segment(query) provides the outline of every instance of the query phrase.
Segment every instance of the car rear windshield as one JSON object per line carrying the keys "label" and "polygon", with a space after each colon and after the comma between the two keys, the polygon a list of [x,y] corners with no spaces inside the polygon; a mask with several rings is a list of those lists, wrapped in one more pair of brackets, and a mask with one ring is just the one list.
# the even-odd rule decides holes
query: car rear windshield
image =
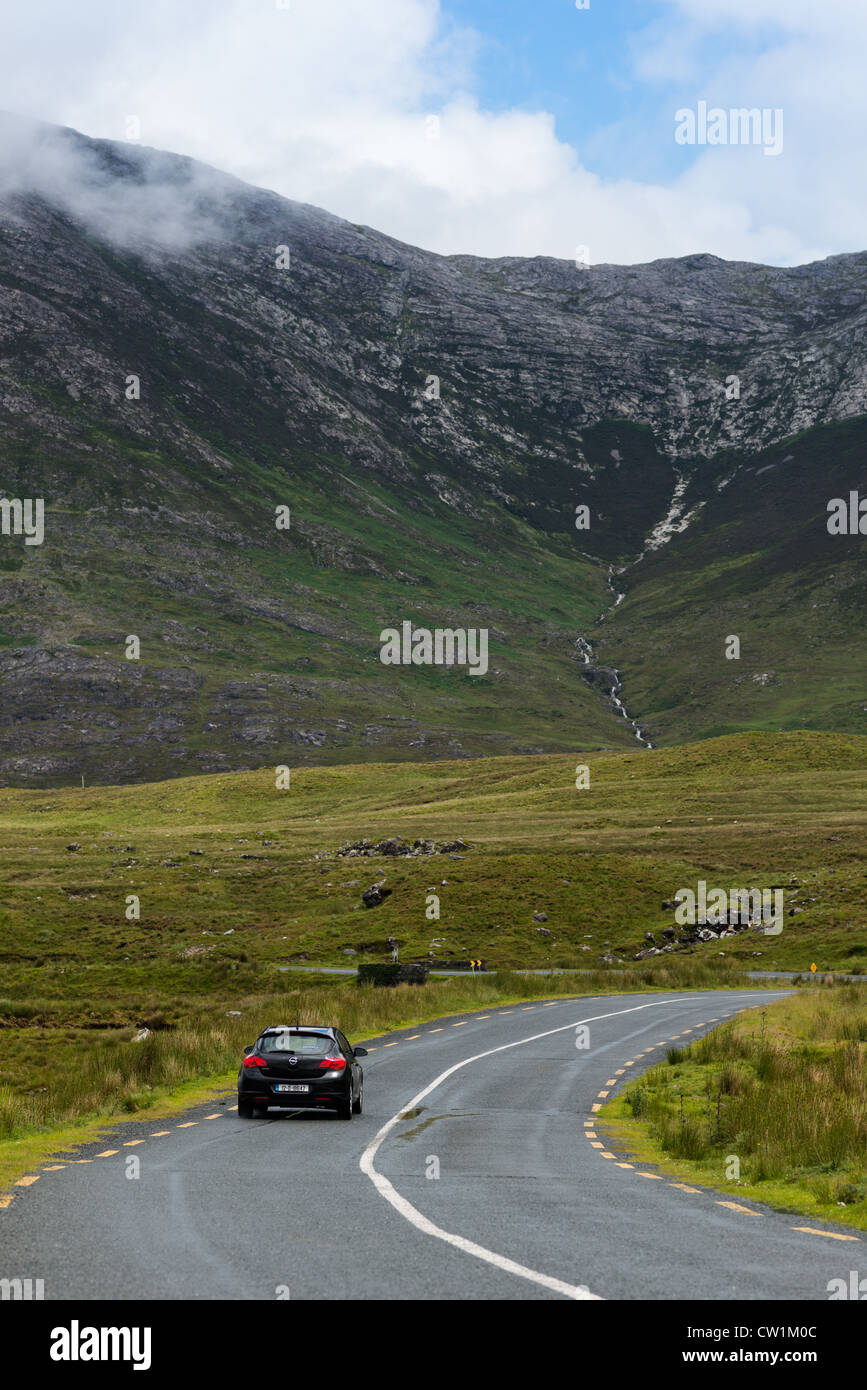
{"label": "car rear windshield", "polygon": [[336,1052],[338,1048],[336,1041],[330,1037],[318,1034],[290,1033],[268,1035],[261,1039],[257,1050],[263,1053],[292,1052],[302,1055],[325,1057],[331,1051]]}

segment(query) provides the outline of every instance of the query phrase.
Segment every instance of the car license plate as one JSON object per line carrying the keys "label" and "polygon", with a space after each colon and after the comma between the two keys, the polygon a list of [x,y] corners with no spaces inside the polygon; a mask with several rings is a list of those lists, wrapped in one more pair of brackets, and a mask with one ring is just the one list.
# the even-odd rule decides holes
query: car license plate
{"label": "car license plate", "polygon": [[276,1092],[284,1093],[288,1092],[297,1093],[306,1093],[310,1090],[309,1085],[303,1084],[278,1084],[274,1087]]}

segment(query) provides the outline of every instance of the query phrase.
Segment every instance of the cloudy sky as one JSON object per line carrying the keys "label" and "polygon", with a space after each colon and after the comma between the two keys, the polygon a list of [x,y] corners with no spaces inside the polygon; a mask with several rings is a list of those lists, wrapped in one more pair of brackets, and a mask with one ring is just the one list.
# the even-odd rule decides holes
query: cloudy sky
{"label": "cloudy sky", "polygon": [[[634,262],[704,251],[731,258],[789,265],[867,247],[867,83],[864,79],[867,21],[866,0],[592,0],[580,10],[574,0],[143,0],[127,7],[111,0],[6,0],[0,24],[0,104],[5,109],[76,127],[89,135],[124,140],[137,118],[142,143],[192,155],[258,184],[435,251],[573,257],[581,246],[590,262]],[[679,144],[674,114],[702,103],[728,111],[741,106],[782,113],[782,151],[769,157],[760,144]]]}

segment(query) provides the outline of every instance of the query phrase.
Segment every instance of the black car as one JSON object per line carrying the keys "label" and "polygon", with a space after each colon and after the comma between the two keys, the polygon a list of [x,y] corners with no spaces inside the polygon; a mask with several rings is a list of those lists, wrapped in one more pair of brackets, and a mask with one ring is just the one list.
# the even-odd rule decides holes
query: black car
{"label": "black car", "polygon": [[265,1114],[269,1107],[318,1107],[337,1110],[339,1118],[349,1120],[362,1111],[363,1091],[363,1070],[356,1058],[367,1055],[364,1047],[353,1048],[337,1028],[325,1027],[276,1025],[263,1030],[253,1047],[247,1047],[238,1077],[238,1114],[242,1119]]}

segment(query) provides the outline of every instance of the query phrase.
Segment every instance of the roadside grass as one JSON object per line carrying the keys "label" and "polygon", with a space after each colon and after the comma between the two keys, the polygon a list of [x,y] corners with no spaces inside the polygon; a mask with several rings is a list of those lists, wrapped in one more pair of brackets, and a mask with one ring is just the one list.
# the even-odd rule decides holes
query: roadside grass
{"label": "roadside grass", "polygon": [[772,1205],[867,1230],[867,986],[859,983],[804,991],[737,1018],[686,1047],[668,1049],[666,1063],[652,1068],[604,1106],[598,1117],[614,1143],[619,1142],[644,1163],[654,1163],[665,1173],[709,1184],[730,1196],[748,1197]]}
{"label": "roadside grass", "polygon": [[355,1042],[443,1017],[513,1003],[561,997],[583,1000],[606,994],[679,988],[744,988],[751,982],[731,966],[674,962],[666,972],[632,971],[616,978],[601,970],[582,978],[580,995],[571,976],[523,976],[509,972],[442,979],[420,986],[385,988],[330,981],[247,997],[241,1002],[241,1017],[228,1017],[223,1007],[202,1009],[176,1028],[160,1029],[138,1044],[130,1041],[130,1030],[98,1039],[74,1064],[59,1069],[53,1082],[37,1090],[17,1091],[9,1085],[0,1085],[0,1187],[26,1172],[29,1166],[67,1146],[95,1138],[106,1125],[174,1113],[233,1085],[242,1051],[263,1027],[276,1022],[333,1023]]}

